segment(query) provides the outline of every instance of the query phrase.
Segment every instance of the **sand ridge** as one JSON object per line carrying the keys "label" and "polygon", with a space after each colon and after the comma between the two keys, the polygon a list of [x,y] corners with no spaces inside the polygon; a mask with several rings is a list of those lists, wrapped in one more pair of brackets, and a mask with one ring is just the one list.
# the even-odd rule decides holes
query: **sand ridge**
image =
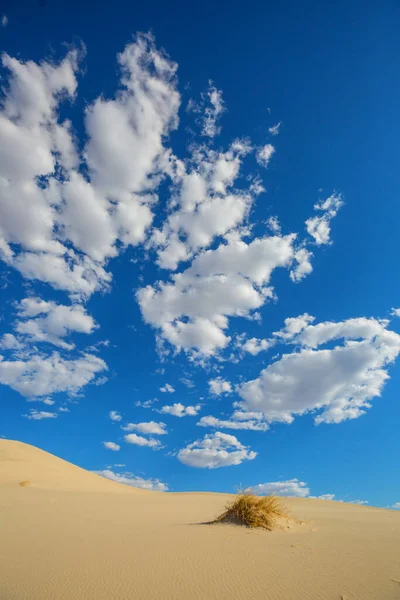
{"label": "sand ridge", "polygon": [[20,442],[0,440],[0,519],[2,532],[0,546],[0,600],[188,600],[192,599],[317,600],[400,600],[400,512],[314,499],[285,498],[284,502],[294,517],[306,522],[287,531],[279,530],[270,532],[223,524],[211,525],[203,524],[218,516],[230,496],[225,494],[156,492],[136,489],[101,478],[37,448]]}

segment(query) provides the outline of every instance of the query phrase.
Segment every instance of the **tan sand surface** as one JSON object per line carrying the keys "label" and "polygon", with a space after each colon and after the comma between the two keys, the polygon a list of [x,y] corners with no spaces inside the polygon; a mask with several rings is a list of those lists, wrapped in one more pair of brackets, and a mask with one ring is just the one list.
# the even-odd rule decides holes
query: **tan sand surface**
{"label": "tan sand surface", "polygon": [[233,525],[220,524],[216,525],[204,524],[222,511],[230,495],[203,493],[167,493],[146,491],[121,485],[88,472],[34,447],[16,441],[0,440],[0,600],[192,600],[236,599],[276,600],[400,600],[400,512],[323,500],[290,498],[283,500],[294,517],[307,523],[293,525],[290,531],[251,530]]}

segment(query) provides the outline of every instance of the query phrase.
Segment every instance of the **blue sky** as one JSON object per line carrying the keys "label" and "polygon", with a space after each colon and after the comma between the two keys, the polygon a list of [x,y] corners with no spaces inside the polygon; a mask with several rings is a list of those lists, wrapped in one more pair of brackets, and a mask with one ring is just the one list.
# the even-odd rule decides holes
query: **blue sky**
{"label": "blue sky", "polygon": [[131,2],[98,3],[50,2],[4,3],[0,38],[3,55],[0,133],[0,246],[1,268],[0,375],[2,400],[0,435],[31,443],[91,470],[127,483],[157,489],[231,492],[238,486],[302,496],[324,496],[388,507],[400,502],[398,475],[399,436],[400,339],[398,259],[399,183],[399,7],[394,2],[368,3],[246,3],[188,5],[183,3],[134,6]]}

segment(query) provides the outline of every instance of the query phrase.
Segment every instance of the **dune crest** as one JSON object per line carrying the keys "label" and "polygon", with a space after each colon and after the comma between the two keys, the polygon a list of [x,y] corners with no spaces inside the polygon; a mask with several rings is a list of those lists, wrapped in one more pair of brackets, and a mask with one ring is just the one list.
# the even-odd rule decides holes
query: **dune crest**
{"label": "dune crest", "polygon": [[7,485],[18,484],[23,487],[30,487],[50,490],[107,492],[120,493],[130,493],[135,492],[146,493],[146,489],[132,488],[104,478],[72,464],[41,449],[19,441],[0,439],[0,485]]}

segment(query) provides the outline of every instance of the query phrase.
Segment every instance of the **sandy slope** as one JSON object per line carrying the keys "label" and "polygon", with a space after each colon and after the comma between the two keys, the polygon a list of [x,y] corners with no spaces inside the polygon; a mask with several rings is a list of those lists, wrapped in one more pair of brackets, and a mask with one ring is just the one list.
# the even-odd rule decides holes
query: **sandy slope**
{"label": "sandy slope", "polygon": [[[252,531],[232,525],[203,525],[222,510],[228,495],[192,493],[183,494],[151,492],[127,487],[98,477],[34,447],[17,442],[0,440],[0,600],[127,600],[157,599],[174,600],[252,599],[259,600],[400,600],[400,512],[311,499],[287,499],[286,504],[298,519],[306,519],[307,523],[295,526],[292,531]],[[19,481],[31,481],[27,487],[20,486]]]}

